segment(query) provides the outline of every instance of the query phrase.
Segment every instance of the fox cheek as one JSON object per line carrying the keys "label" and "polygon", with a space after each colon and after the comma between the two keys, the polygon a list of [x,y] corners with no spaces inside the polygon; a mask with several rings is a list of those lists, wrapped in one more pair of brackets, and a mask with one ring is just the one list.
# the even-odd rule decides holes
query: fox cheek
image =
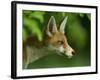
{"label": "fox cheek", "polygon": [[62,45],[61,47],[60,45],[59,50],[60,52],[64,52],[65,50]]}

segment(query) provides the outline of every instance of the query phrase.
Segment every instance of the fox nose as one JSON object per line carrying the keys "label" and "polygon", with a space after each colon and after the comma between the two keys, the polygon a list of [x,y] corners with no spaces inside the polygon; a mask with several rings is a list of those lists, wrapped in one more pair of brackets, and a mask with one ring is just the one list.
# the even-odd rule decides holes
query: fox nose
{"label": "fox nose", "polygon": [[76,54],[75,53],[74,49],[72,52],[72,55]]}

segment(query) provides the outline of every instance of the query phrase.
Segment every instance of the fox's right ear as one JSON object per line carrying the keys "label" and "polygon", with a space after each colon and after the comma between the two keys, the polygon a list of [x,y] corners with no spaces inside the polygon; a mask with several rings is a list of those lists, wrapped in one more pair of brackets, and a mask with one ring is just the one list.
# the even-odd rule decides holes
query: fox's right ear
{"label": "fox's right ear", "polygon": [[56,22],[54,16],[50,16],[52,17],[50,18],[48,23],[46,32],[49,37],[52,37],[53,34],[57,32]]}
{"label": "fox's right ear", "polygon": [[65,17],[65,18],[62,22],[60,26],[60,30],[63,34],[64,32],[65,27],[68,17]]}

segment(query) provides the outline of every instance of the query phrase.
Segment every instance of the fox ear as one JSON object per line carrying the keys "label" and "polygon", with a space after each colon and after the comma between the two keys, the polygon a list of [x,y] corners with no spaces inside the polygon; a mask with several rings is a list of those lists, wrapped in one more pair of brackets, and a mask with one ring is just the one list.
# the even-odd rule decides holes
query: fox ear
{"label": "fox ear", "polygon": [[64,31],[67,20],[68,17],[65,17],[65,18],[62,22],[60,26],[60,30],[63,34],[64,32]]}
{"label": "fox ear", "polygon": [[48,23],[46,33],[47,31],[47,35],[51,37],[53,34],[57,32],[56,22],[54,16],[51,16],[51,17]]}

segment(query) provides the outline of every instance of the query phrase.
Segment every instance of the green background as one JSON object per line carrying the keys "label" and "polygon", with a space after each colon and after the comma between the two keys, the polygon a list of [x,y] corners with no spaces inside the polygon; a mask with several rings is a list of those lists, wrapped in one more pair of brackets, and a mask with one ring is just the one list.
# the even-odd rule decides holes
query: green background
{"label": "green background", "polygon": [[74,56],[70,59],[65,56],[61,56],[56,54],[46,55],[48,56],[43,57],[38,60],[34,62],[29,64],[28,67],[29,69],[38,68],[48,68],[65,67],[75,67],[88,66],[92,65],[90,64],[91,62],[91,56],[90,58],[91,54],[90,50],[91,48],[90,42],[91,34],[91,24],[90,26],[91,22],[91,14],[87,13],[77,13],[61,12],[51,12],[41,11],[37,11],[23,10],[23,29],[22,33],[23,37],[23,42],[26,41],[27,38],[31,35],[36,35],[39,41],[40,40],[41,42],[42,38],[42,34],[43,36],[42,31],[44,27],[46,27],[51,16],[54,16],[56,20],[57,25],[59,26],[62,20],[67,16],[68,16],[68,18],[65,30],[65,34],[68,40],[68,42],[70,45],[75,51],[75,52]]}

